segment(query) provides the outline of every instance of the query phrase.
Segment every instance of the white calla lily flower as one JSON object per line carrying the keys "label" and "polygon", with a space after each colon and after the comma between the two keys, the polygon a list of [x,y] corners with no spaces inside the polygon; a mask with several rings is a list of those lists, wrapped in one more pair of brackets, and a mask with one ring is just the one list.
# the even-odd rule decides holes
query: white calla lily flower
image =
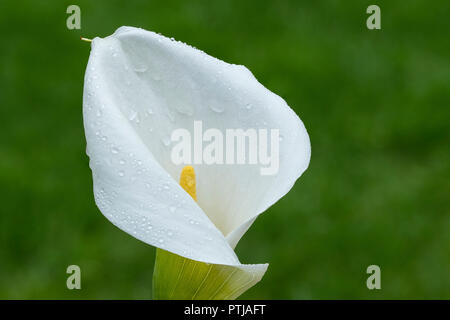
{"label": "white calla lily flower", "polygon": [[[242,265],[234,251],[236,244],[258,216],[288,192],[310,163],[310,144],[308,135],[302,122],[284,100],[261,85],[246,67],[226,63],[185,44],[145,30],[129,27],[121,27],[110,37],[93,39],[91,52],[85,76],[83,112],[88,154],[93,175],[95,201],[101,212],[115,225],[139,240],[185,258],[210,265],[218,265],[239,270],[248,287],[259,281],[266,270],[268,264]],[[222,131],[232,128],[261,128],[278,129],[280,136],[278,173],[271,175],[261,175],[260,167],[254,165],[194,164],[197,202],[177,183],[184,165],[175,164],[171,158],[172,147],[171,132],[182,127],[192,132],[195,120],[201,120],[204,128],[216,128]]]}

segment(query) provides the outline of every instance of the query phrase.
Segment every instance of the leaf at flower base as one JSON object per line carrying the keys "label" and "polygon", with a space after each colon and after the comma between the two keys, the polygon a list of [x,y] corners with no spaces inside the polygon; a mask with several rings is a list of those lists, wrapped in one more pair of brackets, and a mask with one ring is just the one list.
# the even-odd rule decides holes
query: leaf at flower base
{"label": "leaf at flower base", "polygon": [[229,265],[211,264],[185,258],[167,251],[161,249],[157,249],[155,268],[153,278],[153,295],[154,299],[199,300],[230,300],[235,299],[258,282],[260,281],[269,264],[243,265],[233,266]]}

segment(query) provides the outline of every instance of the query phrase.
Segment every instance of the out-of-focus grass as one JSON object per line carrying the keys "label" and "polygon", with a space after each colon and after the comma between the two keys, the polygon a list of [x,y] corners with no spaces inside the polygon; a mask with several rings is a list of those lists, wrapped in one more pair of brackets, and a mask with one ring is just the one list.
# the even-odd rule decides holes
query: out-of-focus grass
{"label": "out-of-focus grass", "polygon": [[[226,61],[246,65],[265,86],[282,96],[304,121],[312,142],[312,160],[309,168],[290,193],[260,217],[242,240],[237,249],[239,257],[246,263],[270,262],[270,267],[262,282],[241,297],[246,298],[298,299],[309,298],[450,298],[450,160],[449,108],[450,96],[450,6],[448,1],[376,1],[382,11],[382,31],[368,31],[365,26],[367,1],[185,1],[77,1],[82,11],[82,31],[69,31],[65,25],[67,1],[4,1],[0,2],[0,195],[0,298],[51,298],[74,299],[103,298],[150,298],[154,249],[117,229],[100,214],[94,203],[82,124],[81,103],[84,71],[89,54],[89,44],[79,41],[79,36],[106,36],[122,25],[139,26],[184,41]],[[371,264],[379,264],[382,271],[382,291],[370,291],[365,287],[366,267]],[[82,290],[67,291],[65,269],[72,263],[82,268]]]}

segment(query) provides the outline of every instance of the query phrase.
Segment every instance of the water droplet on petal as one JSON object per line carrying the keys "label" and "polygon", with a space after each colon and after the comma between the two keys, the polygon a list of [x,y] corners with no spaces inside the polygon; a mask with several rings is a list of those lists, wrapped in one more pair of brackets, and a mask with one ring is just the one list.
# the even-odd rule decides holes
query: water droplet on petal
{"label": "water droplet on petal", "polygon": [[147,71],[148,67],[146,66],[138,66],[140,67],[136,67],[135,66],[134,71],[138,73],[143,73]]}
{"label": "water droplet on petal", "polygon": [[137,111],[133,110],[132,109],[129,116],[129,120],[132,121],[136,122],[138,125],[140,122],[139,113]]}
{"label": "water droplet on petal", "polygon": [[129,118],[130,121],[133,121],[138,115],[139,114],[135,111],[133,109],[130,113]]}
{"label": "water droplet on petal", "polygon": [[209,106],[211,110],[217,113],[221,113],[224,112],[224,106],[222,105],[211,105]]}
{"label": "water droplet on petal", "polygon": [[168,109],[167,108],[167,113],[166,111],[167,116],[171,122],[174,122],[175,121],[175,117],[172,111]]}
{"label": "water droplet on petal", "polygon": [[170,145],[171,141],[169,137],[167,136],[165,137],[163,137],[161,141],[162,141],[162,142],[166,147]]}
{"label": "water droplet on petal", "polygon": [[193,115],[194,111],[192,107],[186,104],[182,105],[180,105],[176,106],[176,110],[181,114],[191,116]]}

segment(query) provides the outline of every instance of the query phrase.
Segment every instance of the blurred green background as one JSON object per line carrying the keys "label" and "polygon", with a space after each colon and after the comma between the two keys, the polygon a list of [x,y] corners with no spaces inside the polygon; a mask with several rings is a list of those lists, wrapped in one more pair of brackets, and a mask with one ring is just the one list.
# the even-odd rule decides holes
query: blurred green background
{"label": "blurred green background", "polygon": [[[363,299],[450,298],[450,20],[450,1],[267,1],[136,1],[19,1],[1,0],[0,5],[0,200],[0,298],[63,299],[149,299],[155,250],[116,228],[104,218],[94,204],[91,173],[85,153],[85,140],[82,119],[82,93],[84,73],[91,47],[78,37],[108,36],[121,25],[142,27],[188,43],[228,62],[246,65],[264,85],[284,98],[303,120],[309,132],[312,145],[312,160],[309,168],[288,194],[259,218],[236,248],[243,263],[271,263],[262,281],[241,297],[250,299]],[[66,287],[66,267],[72,264],[80,265],[82,272],[82,290],[69,291]],[[376,3],[381,7],[382,31],[366,29],[366,6]],[[370,291],[366,286],[366,267],[372,264],[381,266],[382,289]],[[66,9],[71,3],[81,6],[81,30],[68,30]]]}

